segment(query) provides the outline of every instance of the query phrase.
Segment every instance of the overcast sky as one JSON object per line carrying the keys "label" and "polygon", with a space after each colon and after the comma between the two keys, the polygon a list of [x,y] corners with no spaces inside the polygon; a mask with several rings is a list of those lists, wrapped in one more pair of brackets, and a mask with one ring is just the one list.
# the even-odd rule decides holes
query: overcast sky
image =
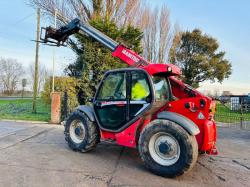
{"label": "overcast sky", "polygon": [[[223,84],[206,82],[201,86],[200,90],[220,90],[229,90],[236,94],[246,93],[250,93],[250,6],[250,1],[246,0],[211,0],[207,1],[197,0],[190,0],[186,1],[180,0],[155,0],[150,2],[153,6],[161,6],[166,3],[170,11],[172,23],[178,23],[182,30],[190,30],[197,28],[217,39],[220,45],[220,50],[226,51],[226,58],[232,62],[233,68],[233,73],[229,79],[224,81]],[[34,61],[35,55],[35,43],[31,41],[36,36],[36,14],[35,10],[27,5],[25,0],[0,0],[0,57],[10,57],[15,58],[25,66]],[[57,74],[61,74],[63,69],[67,63],[74,60],[74,55],[69,48],[56,48],[56,55],[57,59],[56,66],[56,70]],[[45,65],[50,69],[52,66],[52,47],[41,45],[40,56],[40,63]],[[46,21],[42,20],[42,26],[46,26]]]}

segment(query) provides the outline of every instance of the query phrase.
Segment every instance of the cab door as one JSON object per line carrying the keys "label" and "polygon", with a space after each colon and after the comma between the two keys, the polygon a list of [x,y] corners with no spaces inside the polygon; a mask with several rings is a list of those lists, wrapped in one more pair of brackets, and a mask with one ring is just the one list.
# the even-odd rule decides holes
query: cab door
{"label": "cab door", "polygon": [[130,94],[129,107],[129,114],[130,120],[131,120],[136,117],[150,106],[153,98],[153,93],[152,86],[150,86],[150,81],[149,77],[146,72],[145,72],[141,70],[134,70],[136,71],[131,71],[130,74],[131,79],[129,94]]}
{"label": "cab door", "polygon": [[144,70],[133,68],[126,69],[117,71],[113,71],[105,75],[105,76],[97,91],[94,102],[93,101],[95,114],[99,125],[105,130],[112,131],[121,131],[129,126],[139,118],[139,116],[149,108],[153,101],[153,85],[152,81],[148,75]]}
{"label": "cab door", "polygon": [[127,77],[127,73],[124,71],[119,71],[117,72],[113,72],[106,74],[97,92],[94,102],[94,108],[97,119],[99,123],[102,128],[110,130],[114,130],[114,131],[120,128],[127,123],[129,113],[128,112],[128,102],[129,100],[127,94],[128,90]]}

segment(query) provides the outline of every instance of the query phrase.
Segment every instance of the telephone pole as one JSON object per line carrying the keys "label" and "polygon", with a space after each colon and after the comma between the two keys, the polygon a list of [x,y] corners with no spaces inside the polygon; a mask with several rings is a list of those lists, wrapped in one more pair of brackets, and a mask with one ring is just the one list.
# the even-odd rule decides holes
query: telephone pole
{"label": "telephone pole", "polygon": [[[55,48],[53,48],[53,63],[52,78],[52,94],[54,91],[55,83],[54,85],[55,79]],[[54,25],[55,29],[57,26],[56,22],[57,16],[57,9],[55,9],[54,20]]]}
{"label": "telephone pole", "polygon": [[32,112],[35,113],[37,112],[36,101],[38,89],[38,66],[39,50],[39,44],[38,40],[39,42],[40,30],[40,8],[38,8],[37,11],[37,29],[36,42],[36,46],[35,63],[35,67],[34,78],[33,93],[33,97]]}

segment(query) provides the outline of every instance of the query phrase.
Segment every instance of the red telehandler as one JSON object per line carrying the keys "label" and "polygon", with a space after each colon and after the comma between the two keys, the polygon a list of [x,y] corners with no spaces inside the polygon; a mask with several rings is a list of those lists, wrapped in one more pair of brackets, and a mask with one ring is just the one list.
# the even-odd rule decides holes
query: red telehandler
{"label": "red telehandler", "polygon": [[[216,145],[216,125],[214,119],[215,107],[216,103],[210,98],[201,94],[201,93],[177,79],[181,72],[179,68],[171,64],[154,64],[150,63],[134,52],[123,45],[119,44],[90,25],[83,23],[78,19],[75,19],[66,25],[58,29],[50,27],[42,28],[41,42],[58,46],[64,45],[70,35],[80,32],[96,40],[101,43],[112,51],[112,56],[120,59],[131,67],[121,69],[111,70],[105,73],[103,80],[100,83],[96,93],[92,100],[91,98],[92,106],[79,106],[67,119],[65,123],[65,138],[70,148],[77,151],[86,152],[94,148],[101,140],[115,143],[119,145],[138,149],[141,158],[146,167],[155,174],[167,177],[174,177],[185,173],[191,169],[197,161],[198,153],[217,154]],[[143,90],[144,96],[140,98],[133,96],[136,83],[140,84],[138,92]]]}

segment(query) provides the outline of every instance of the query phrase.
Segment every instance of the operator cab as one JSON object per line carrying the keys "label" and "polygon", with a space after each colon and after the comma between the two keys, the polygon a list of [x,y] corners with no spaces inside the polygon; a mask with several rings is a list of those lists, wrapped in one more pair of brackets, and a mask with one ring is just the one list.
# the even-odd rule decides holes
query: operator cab
{"label": "operator cab", "polygon": [[170,85],[167,77],[163,75],[158,75],[150,76],[145,70],[137,68],[126,68],[122,69],[110,71],[105,74],[103,79],[99,86],[98,90],[97,90],[93,104],[96,117],[98,123],[101,128],[105,130],[116,132],[122,131],[141,117],[146,113],[153,113],[168,102],[171,97]]}

